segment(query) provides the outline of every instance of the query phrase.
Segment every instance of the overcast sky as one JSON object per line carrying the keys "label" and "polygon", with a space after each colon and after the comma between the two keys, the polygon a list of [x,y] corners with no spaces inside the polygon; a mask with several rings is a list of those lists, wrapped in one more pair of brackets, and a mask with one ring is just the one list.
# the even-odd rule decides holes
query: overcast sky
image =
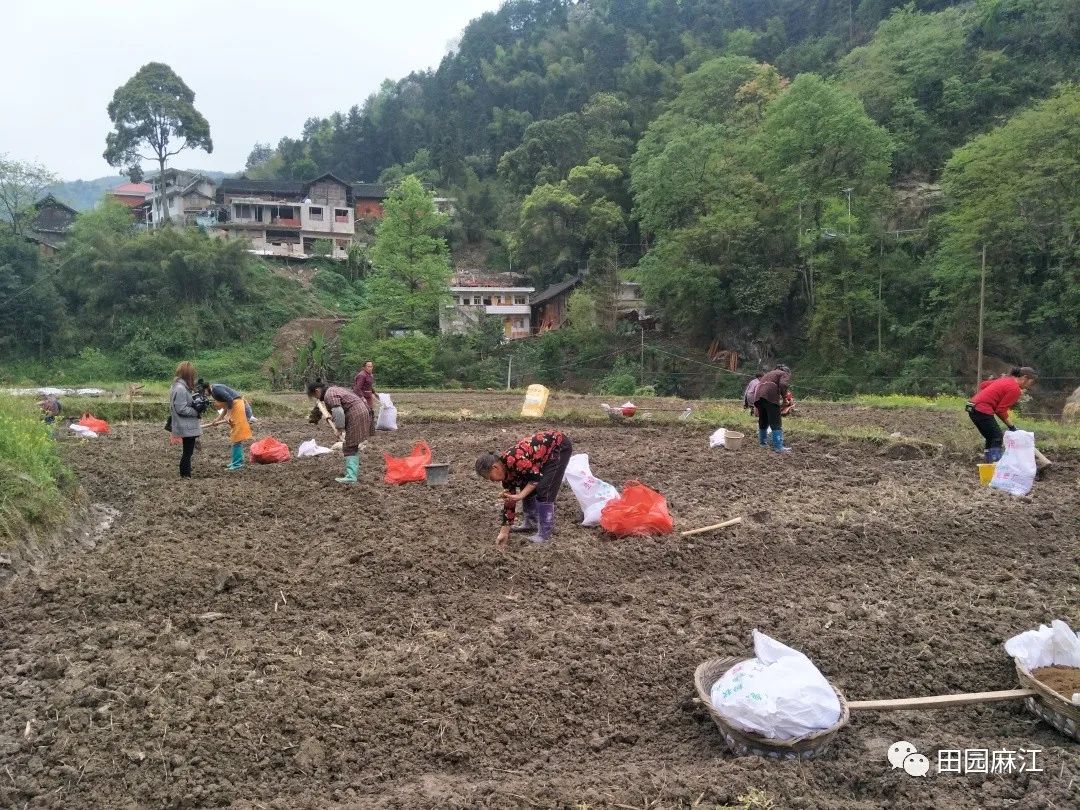
{"label": "overcast sky", "polygon": [[2,9],[3,41],[0,58],[5,80],[0,85],[0,153],[15,159],[41,162],[66,179],[88,179],[116,172],[101,158],[110,124],[106,110],[114,91],[147,62],[162,61],[170,65],[195,93],[195,105],[210,122],[214,154],[188,150],[172,160],[174,166],[231,171],[241,170],[253,144],[298,135],[306,117],[327,115],[363,102],[385,78],[399,79],[411,71],[436,66],[470,20],[499,7],[501,0],[323,0],[316,2],[273,0],[221,0],[165,3],[130,0],[9,0]]}

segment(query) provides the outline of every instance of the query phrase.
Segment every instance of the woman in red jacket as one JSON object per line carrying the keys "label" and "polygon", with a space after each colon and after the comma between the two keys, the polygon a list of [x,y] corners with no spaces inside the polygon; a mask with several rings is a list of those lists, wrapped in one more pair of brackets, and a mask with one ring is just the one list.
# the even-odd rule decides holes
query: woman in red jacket
{"label": "woman in red jacket", "polygon": [[973,423],[985,439],[985,451],[984,456],[987,463],[997,462],[1003,455],[1003,433],[997,423],[995,416],[1001,419],[1009,431],[1016,429],[1010,420],[1009,409],[1019,401],[1023,391],[1031,387],[1037,379],[1037,373],[1031,367],[1015,367],[1009,374],[993,380],[981,383],[978,391],[966,405],[966,409]]}

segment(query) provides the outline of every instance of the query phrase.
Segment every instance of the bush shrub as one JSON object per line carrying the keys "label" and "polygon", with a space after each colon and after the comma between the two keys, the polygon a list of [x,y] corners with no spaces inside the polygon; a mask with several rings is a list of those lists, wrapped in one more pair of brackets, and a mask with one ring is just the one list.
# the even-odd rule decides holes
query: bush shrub
{"label": "bush shrub", "polygon": [[59,459],[49,426],[42,421],[40,411],[32,399],[0,395],[0,547],[6,547],[21,536],[27,527],[55,525],[66,514],[66,505],[61,486],[69,482],[69,475]]}

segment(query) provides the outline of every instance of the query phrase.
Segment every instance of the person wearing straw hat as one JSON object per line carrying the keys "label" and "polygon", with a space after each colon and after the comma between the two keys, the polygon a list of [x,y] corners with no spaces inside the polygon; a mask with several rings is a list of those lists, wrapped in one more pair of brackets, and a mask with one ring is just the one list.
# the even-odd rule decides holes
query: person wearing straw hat
{"label": "person wearing straw hat", "polygon": [[757,410],[759,430],[759,445],[768,446],[770,429],[772,433],[771,439],[772,449],[779,453],[790,453],[791,449],[783,445],[782,413],[783,402],[788,394],[792,371],[784,364],[778,364],[775,369],[765,374],[761,379],[755,393],[757,398],[755,404]]}
{"label": "person wearing straw hat", "polygon": [[479,477],[502,484],[503,490],[502,524],[496,543],[499,548],[505,548],[516,517],[517,503],[522,503],[525,519],[524,526],[514,527],[514,531],[536,531],[529,539],[535,543],[548,543],[553,535],[555,518],[555,502],[573,451],[571,439],[559,429],[539,432],[523,439],[507,451],[501,454],[487,453],[476,459],[476,470]]}

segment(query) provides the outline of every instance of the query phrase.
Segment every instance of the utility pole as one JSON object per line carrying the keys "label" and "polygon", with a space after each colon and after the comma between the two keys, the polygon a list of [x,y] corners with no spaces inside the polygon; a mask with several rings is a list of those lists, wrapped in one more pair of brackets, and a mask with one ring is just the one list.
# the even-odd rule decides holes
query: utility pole
{"label": "utility pole", "polygon": [[640,386],[644,387],[644,332],[643,325],[639,323],[640,337],[640,349],[639,372]]}
{"label": "utility pole", "polygon": [[883,308],[883,241],[879,237],[879,291],[877,329],[877,349],[879,357],[882,353],[882,330]]}
{"label": "utility pole", "polygon": [[845,188],[843,191],[847,198],[847,213],[848,217],[847,222],[847,232],[850,237],[851,233],[851,196],[854,189],[852,188]]}
{"label": "utility pole", "polygon": [[512,363],[513,357],[510,353],[508,360],[507,382],[506,387],[507,391],[511,391],[511,383]]}
{"label": "utility pole", "polygon": [[986,261],[986,245],[984,241],[982,248],[980,282],[977,351],[977,368],[976,391],[982,380],[983,354],[984,317],[985,301]]}

